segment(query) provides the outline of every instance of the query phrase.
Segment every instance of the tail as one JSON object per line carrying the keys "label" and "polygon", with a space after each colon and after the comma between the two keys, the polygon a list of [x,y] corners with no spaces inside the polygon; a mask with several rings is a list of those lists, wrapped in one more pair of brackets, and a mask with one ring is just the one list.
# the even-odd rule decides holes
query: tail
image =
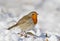
{"label": "tail", "polygon": [[14,25],[8,28],[8,30],[9,30],[17,26],[17,24]]}

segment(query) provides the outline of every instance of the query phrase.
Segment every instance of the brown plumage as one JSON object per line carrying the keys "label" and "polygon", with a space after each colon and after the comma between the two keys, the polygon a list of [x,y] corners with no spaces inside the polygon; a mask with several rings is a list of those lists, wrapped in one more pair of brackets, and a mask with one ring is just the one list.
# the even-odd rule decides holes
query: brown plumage
{"label": "brown plumage", "polygon": [[14,25],[8,28],[8,30],[9,30],[17,26],[19,26],[19,28],[23,31],[27,31],[33,29],[34,27],[37,23],[37,12],[33,11],[28,14],[24,16]]}

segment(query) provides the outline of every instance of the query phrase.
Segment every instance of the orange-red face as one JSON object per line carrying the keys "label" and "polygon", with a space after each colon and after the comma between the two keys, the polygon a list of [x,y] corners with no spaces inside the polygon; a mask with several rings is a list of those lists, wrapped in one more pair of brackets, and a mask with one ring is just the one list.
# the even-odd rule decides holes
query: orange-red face
{"label": "orange-red face", "polygon": [[37,13],[35,11],[32,15],[32,19],[35,25],[37,22]]}

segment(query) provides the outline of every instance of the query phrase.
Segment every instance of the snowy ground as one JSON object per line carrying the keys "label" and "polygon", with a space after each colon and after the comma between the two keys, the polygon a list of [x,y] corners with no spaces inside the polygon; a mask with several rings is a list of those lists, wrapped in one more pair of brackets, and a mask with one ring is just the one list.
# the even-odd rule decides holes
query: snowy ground
{"label": "snowy ground", "polygon": [[[48,38],[49,41],[60,41],[60,0],[0,0],[0,41],[45,41],[46,38],[45,36],[45,33],[47,33],[49,37]],[[37,32],[35,33],[37,36],[36,37],[31,36],[27,38],[23,38],[23,37],[22,38],[17,35],[18,32],[20,32],[20,30],[18,28],[16,28],[9,31],[9,30],[5,30],[17,22],[20,18],[29,13],[29,12],[31,12],[31,11],[36,11],[39,15],[38,15],[38,24],[36,25],[36,30]],[[32,31],[34,33],[34,31]],[[38,36],[38,37],[37,37]]]}

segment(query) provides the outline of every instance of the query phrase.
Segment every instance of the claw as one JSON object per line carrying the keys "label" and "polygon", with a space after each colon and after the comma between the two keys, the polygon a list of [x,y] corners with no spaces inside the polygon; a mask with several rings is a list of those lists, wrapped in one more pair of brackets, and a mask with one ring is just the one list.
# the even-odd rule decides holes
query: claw
{"label": "claw", "polygon": [[21,31],[23,32],[21,32],[17,34],[21,37],[24,36],[25,32]]}
{"label": "claw", "polygon": [[25,34],[24,36],[26,39],[27,35],[27,34]]}
{"label": "claw", "polygon": [[23,34],[19,33],[18,34],[21,38],[22,36],[27,37],[27,34]]}

